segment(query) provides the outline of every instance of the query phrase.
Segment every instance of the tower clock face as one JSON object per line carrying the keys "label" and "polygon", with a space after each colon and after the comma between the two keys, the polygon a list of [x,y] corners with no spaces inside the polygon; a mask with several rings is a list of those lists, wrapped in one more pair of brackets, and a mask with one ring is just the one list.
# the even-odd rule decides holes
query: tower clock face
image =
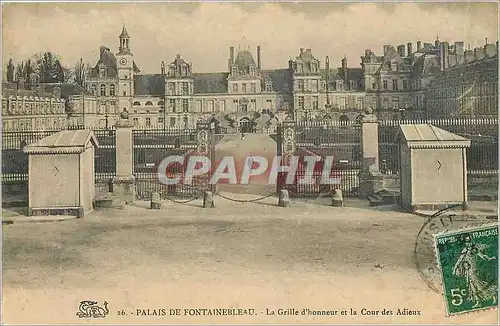
{"label": "tower clock face", "polygon": [[127,60],[124,58],[123,57],[120,61],[121,66],[122,65],[126,65],[127,64]]}

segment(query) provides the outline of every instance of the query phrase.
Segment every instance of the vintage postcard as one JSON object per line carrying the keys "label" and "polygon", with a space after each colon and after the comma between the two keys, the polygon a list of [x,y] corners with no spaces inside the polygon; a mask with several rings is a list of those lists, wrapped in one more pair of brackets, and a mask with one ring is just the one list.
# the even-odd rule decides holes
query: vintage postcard
{"label": "vintage postcard", "polygon": [[498,145],[499,7],[497,2],[269,2],[10,2],[2,2],[1,162],[2,214],[2,319],[5,324],[292,324],[498,324]]}

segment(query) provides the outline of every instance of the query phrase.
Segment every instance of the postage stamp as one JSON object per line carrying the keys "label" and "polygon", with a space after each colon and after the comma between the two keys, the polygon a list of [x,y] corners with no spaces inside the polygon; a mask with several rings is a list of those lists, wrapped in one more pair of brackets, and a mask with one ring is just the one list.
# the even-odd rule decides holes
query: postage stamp
{"label": "postage stamp", "polygon": [[442,233],[435,236],[435,246],[437,263],[441,272],[444,298],[448,315],[453,315],[491,308],[498,305],[498,223],[489,225],[472,227],[456,231]]}

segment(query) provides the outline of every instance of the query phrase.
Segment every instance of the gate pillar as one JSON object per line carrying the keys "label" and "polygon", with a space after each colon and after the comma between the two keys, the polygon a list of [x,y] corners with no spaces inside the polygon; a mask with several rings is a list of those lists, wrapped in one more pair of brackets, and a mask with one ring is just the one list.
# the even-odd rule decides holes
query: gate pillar
{"label": "gate pillar", "polygon": [[362,159],[362,169],[359,175],[359,194],[361,198],[367,198],[383,188],[383,176],[379,170],[379,154],[378,131],[378,122],[376,116],[371,108],[367,108],[362,119],[361,137]]}
{"label": "gate pillar", "polygon": [[[279,135],[278,151],[278,155],[281,156],[281,165],[289,165],[296,151],[296,142],[295,123],[292,117],[288,116],[278,127]],[[288,189],[286,182],[287,174],[283,172],[279,172],[277,175],[277,191]]]}
{"label": "gate pillar", "polygon": [[200,187],[200,191],[206,191],[204,190],[212,191],[214,194],[216,189],[215,185],[210,185],[209,181],[211,179],[214,167],[215,147],[215,122],[198,121],[196,126],[197,130],[197,155],[202,156],[208,157],[211,163],[211,166],[208,174],[198,177]]}
{"label": "gate pillar", "polygon": [[128,119],[128,115],[123,115],[116,124],[116,175],[112,180],[112,186],[113,194],[128,204],[132,203],[135,199],[136,193],[135,182],[135,178],[133,174],[133,139],[132,134],[133,126],[133,122]]}

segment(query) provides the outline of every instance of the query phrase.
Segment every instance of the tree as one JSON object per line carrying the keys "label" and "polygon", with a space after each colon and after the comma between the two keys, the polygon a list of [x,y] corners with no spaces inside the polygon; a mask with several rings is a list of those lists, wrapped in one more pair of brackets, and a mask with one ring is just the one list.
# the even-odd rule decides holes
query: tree
{"label": "tree", "polygon": [[65,76],[65,68],[63,68],[57,55],[55,55],[50,52],[46,52],[42,54],[35,54],[33,57],[36,62],[36,71],[39,77],[39,81],[42,83],[62,83],[66,81]]}
{"label": "tree", "polygon": [[80,58],[80,61],[76,63],[75,67],[74,68],[74,77],[75,83],[81,86],[81,87],[85,87],[86,80],[89,75],[89,69],[90,65],[85,65],[82,58]]}
{"label": "tree", "polygon": [[9,62],[7,66],[7,81],[9,82],[13,82],[14,80],[15,67],[14,67],[12,59],[9,59]]}

